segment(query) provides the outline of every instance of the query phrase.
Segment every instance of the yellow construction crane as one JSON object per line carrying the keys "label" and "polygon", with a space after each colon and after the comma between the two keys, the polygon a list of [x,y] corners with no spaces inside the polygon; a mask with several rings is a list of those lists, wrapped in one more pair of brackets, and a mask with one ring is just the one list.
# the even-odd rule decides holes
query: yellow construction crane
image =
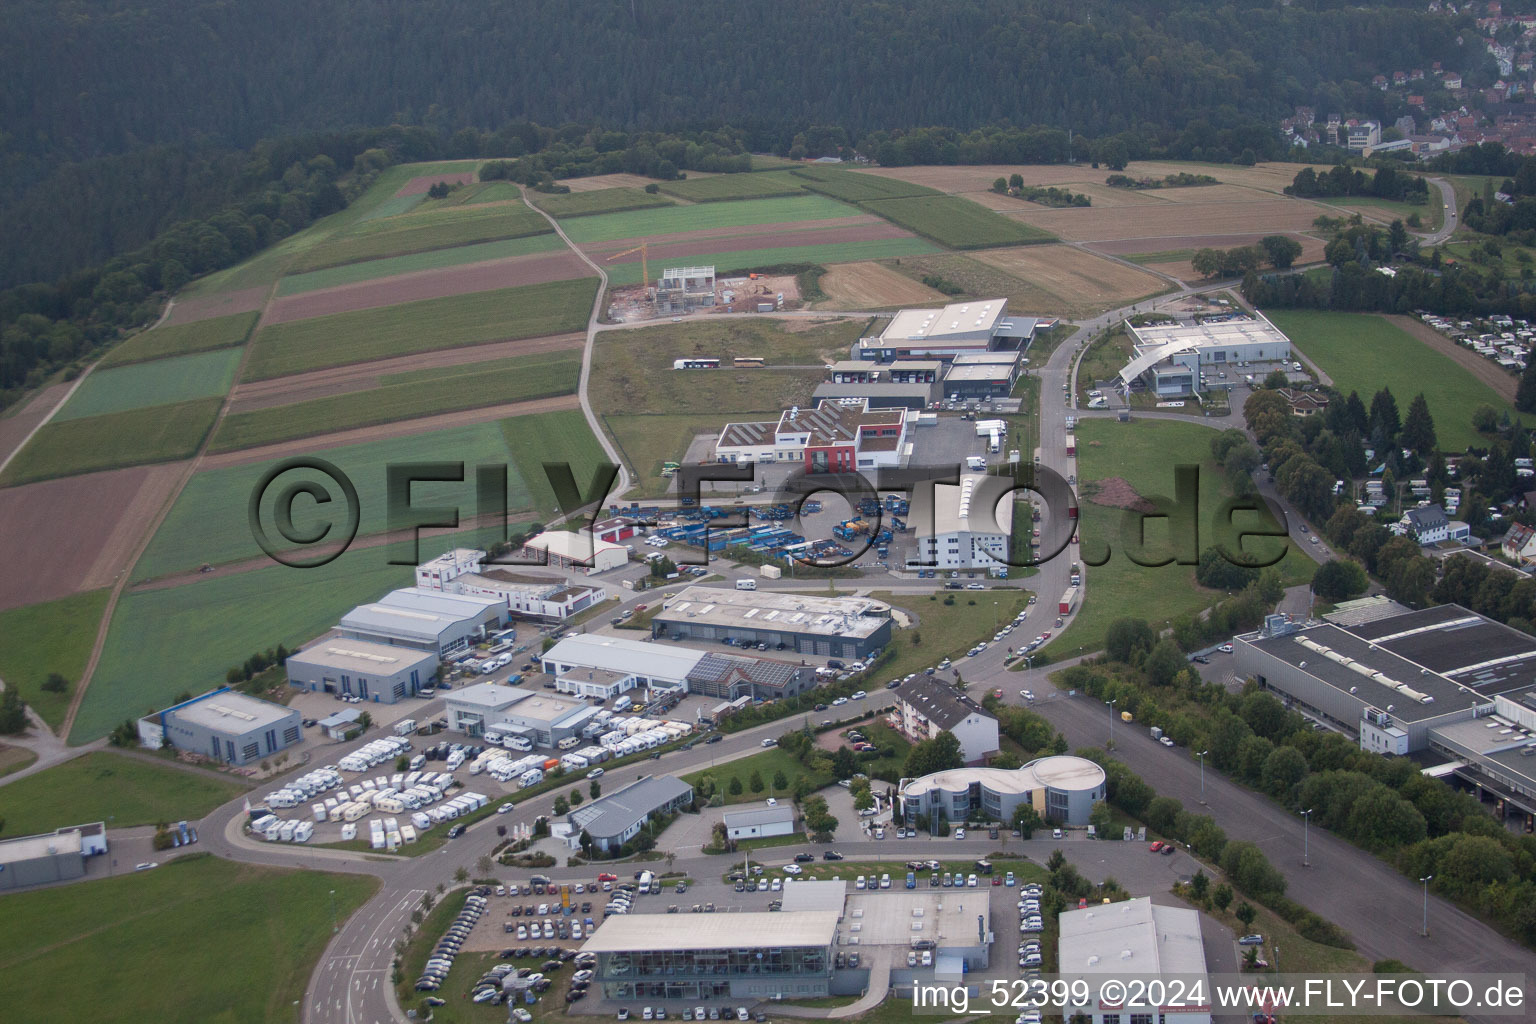
{"label": "yellow construction crane", "polygon": [[638,246],[608,257],[607,262],[611,262],[620,258],[637,252],[641,254],[642,270],[642,285],[645,294],[649,297],[648,252],[648,243],[643,243]]}

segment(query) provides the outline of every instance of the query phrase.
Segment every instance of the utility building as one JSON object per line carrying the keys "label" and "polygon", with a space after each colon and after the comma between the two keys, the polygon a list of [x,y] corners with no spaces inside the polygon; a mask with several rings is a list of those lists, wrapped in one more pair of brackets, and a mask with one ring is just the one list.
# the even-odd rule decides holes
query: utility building
{"label": "utility building", "polygon": [[604,851],[614,850],[633,839],[653,816],[672,812],[693,803],[693,790],[690,784],[671,776],[647,776],[619,790],[571,811],[567,817],[574,833],[586,832],[595,847]]}
{"label": "utility building", "polygon": [[367,701],[391,703],[413,695],[436,680],[439,659],[433,652],[348,638],[329,637],[289,656],[285,666],[290,685],[313,692],[357,696]]}
{"label": "utility building", "polygon": [[861,597],[827,597],[689,587],[667,599],[651,621],[652,636],[720,641],[727,639],[821,657],[862,657],[890,643],[892,627],[890,606]]}
{"label": "utility building", "polygon": [[[544,622],[561,622],[603,600],[606,595],[603,588],[572,583],[561,577],[525,573],[519,566],[498,567],[494,562],[488,570],[485,566],[486,552],[474,549],[455,549],[416,567],[417,589],[501,600],[510,616]],[[614,545],[600,539],[605,566],[615,559],[607,553]]]}
{"label": "utility building", "polygon": [[441,659],[466,649],[485,638],[488,629],[497,627],[505,620],[504,603],[497,599],[435,592],[414,588],[404,588],[392,592],[375,602],[358,606],[340,620],[337,631],[343,636],[385,645],[404,647],[429,652]]}
{"label": "utility building", "polygon": [[176,749],[204,755],[216,761],[238,766],[257,762],[299,742],[301,738],[301,717],[299,711],[248,696],[225,687],[216,689],[140,719],[137,723],[140,745],[158,750],[168,741]]}
{"label": "utility building", "polygon": [[71,880],[83,877],[86,872],[86,857],[108,853],[105,823],[97,822],[92,824],[63,827],[51,833],[0,840],[0,891],[10,890]]}
{"label": "utility building", "polygon": [[917,556],[911,567],[1006,570],[1013,524],[1013,482],[1009,477],[967,474],[962,476],[958,485],[942,484],[916,489],[908,523],[915,532],[917,541]]}

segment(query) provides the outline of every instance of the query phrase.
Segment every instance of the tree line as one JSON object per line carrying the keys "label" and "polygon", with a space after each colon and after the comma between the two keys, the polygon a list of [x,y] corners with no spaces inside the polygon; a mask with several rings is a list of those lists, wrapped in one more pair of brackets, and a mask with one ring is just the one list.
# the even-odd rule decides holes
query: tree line
{"label": "tree line", "polygon": [[1390,165],[1382,166],[1372,175],[1367,175],[1364,170],[1340,164],[1320,174],[1311,167],[1303,168],[1295,177],[1292,184],[1284,189],[1285,194],[1303,198],[1322,198],[1360,196],[1407,202],[1417,205],[1427,203],[1429,198],[1429,189],[1425,178],[1419,175],[1400,172]]}

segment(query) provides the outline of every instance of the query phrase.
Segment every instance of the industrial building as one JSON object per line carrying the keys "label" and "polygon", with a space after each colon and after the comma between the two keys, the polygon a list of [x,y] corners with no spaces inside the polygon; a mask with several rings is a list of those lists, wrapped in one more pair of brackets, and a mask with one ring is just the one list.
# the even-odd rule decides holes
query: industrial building
{"label": "industrial building", "polygon": [[638,687],[668,687],[685,686],[689,674],[703,656],[702,652],[619,637],[594,634],[580,634],[562,638],[541,656],[543,671],[555,677],[557,688],[563,688],[562,680],[580,680],[590,672],[610,673],[624,677],[628,684],[614,694]]}
{"label": "industrial building", "polygon": [[[497,599],[504,602],[508,616],[552,623],[561,622],[604,600],[607,594],[602,587],[571,583],[563,578],[530,574],[514,568],[485,567],[486,552],[474,549],[455,549],[416,567],[417,589]],[[610,561],[612,556],[605,555],[604,562]]]}
{"label": "industrial building", "polygon": [[415,696],[420,689],[432,685],[438,674],[438,656],[433,652],[348,638],[329,637],[287,657],[285,665],[289,685],[314,692],[357,696],[364,700],[379,703],[393,703],[405,697]]}
{"label": "industrial building", "polygon": [[728,811],[723,818],[727,836],[730,840],[751,839],[787,835],[794,832],[795,813],[792,802],[786,801],[772,805],[765,804],[734,811]]}
{"label": "industrial building", "polygon": [[537,747],[554,747],[562,740],[579,735],[599,709],[581,701],[505,685],[482,683],[451,691],[444,696],[449,729],[473,736],[480,736],[493,727],[503,735],[524,737]]}
{"label": "industrial building", "polygon": [[889,644],[893,627],[889,605],[863,597],[824,597],[757,591],[725,590],[693,586],[668,598],[650,622],[653,636],[718,641],[729,639],[812,656],[860,658]]}
{"label": "industrial building", "polygon": [[999,749],[998,719],[968,696],[936,677],[919,676],[905,683],[896,693],[897,699],[889,714],[890,724],[914,743],[937,737],[942,732],[951,732],[960,742],[962,756],[967,764],[979,764]]}
{"label": "industrial building", "polygon": [[615,1000],[674,999],[740,999],[813,998],[829,996],[840,910],[796,911],[690,915],[620,915],[607,918],[581,949],[597,956],[596,981],[605,998]]}
{"label": "industrial building", "polygon": [[435,592],[418,588],[403,588],[392,592],[375,602],[358,606],[340,620],[336,630],[341,636],[430,652],[441,659],[467,649],[485,638],[487,631],[501,625],[505,618],[503,602],[497,599]]}
{"label": "industrial building", "polygon": [[940,397],[939,385],[935,383],[883,381],[862,383],[844,383],[826,382],[817,386],[813,393],[813,399],[817,404],[828,403],[848,404],[857,403],[871,410],[901,409],[911,411],[918,411],[932,407]]}
{"label": "industrial building", "polygon": [[258,699],[221,687],[142,718],[137,723],[140,744],[151,749],[161,749],[167,741],[176,749],[204,755],[220,762],[238,766],[257,762],[299,742],[301,738],[301,716],[299,711]]}
{"label": "industrial building", "polygon": [[915,358],[948,359],[961,355],[1000,349],[1023,350],[1032,343],[1038,324],[1037,317],[1009,317],[1005,297],[949,304],[939,309],[912,309],[899,311],[877,335],[861,338],[854,348],[858,359],[885,363]]}
{"label": "industrial building", "polygon": [[85,876],[87,857],[108,853],[108,845],[104,823],[97,822],[91,824],[63,827],[51,833],[0,840],[0,891],[11,890],[71,880]]}
{"label": "industrial building", "polygon": [[1298,625],[1272,615],[1263,630],[1234,637],[1234,672],[1277,694],[1289,706],[1359,739],[1362,749],[1388,755],[1441,756],[1446,761],[1429,769],[1431,774],[1457,777],[1475,791],[1497,800],[1500,811],[1524,814],[1528,825],[1536,821],[1536,638],[1454,604],[1394,614],[1353,616],[1343,621]]}
{"label": "industrial building", "polygon": [[1056,755],[1038,759],[1016,769],[974,767],[944,771],[916,779],[903,779],[899,788],[903,821],[932,826],[940,819],[950,822],[961,822],[975,818],[1006,823],[1011,822],[1018,806],[1031,805],[1043,820],[1079,827],[1088,825],[1093,805],[1106,798],[1106,772],[1091,760],[1068,755]]}
{"label": "industrial building", "polygon": [[636,836],[652,817],[669,813],[693,803],[693,789],[690,784],[671,776],[646,776],[613,793],[605,795],[570,812],[566,818],[575,833],[585,832],[595,848],[608,852],[617,849]]}
{"label": "industrial building", "polygon": [[1133,337],[1133,358],[1120,372],[1120,381],[1127,386],[1138,380],[1143,381],[1150,393],[1163,398],[1203,393],[1201,376],[1209,368],[1224,372],[1237,369],[1241,364],[1285,361],[1291,358],[1290,339],[1260,314],[1237,316],[1194,323],[1162,323],[1139,326],[1126,323]]}
{"label": "industrial building", "polygon": [[587,530],[573,531],[547,531],[525,541],[518,554],[519,559],[563,568],[584,569],[594,573],[620,568],[627,563],[629,552],[625,547],[597,539]]}
{"label": "industrial building", "polygon": [[664,268],[662,272],[656,290],[656,301],[659,312],[685,312],[697,307],[707,307],[715,305],[716,267],[708,266]]}
{"label": "industrial building", "polygon": [[908,454],[907,415],[902,409],[871,410],[862,398],[856,402],[822,401],[813,409],[790,408],[776,421],[727,423],[715,443],[717,461],[727,463],[775,463],[800,462],[808,473],[844,472],[901,465]]}
{"label": "industrial building", "polygon": [[1011,394],[1024,366],[1021,354],[1017,351],[996,351],[956,356],[944,377],[942,393],[952,401],[982,400],[1007,396]]}
{"label": "industrial building", "polygon": [[1141,1013],[1126,1013],[1120,1007],[1126,989],[1120,985],[1118,998],[1103,1000],[1099,986],[1131,977],[1189,980],[1189,992],[1209,993],[1207,969],[1198,911],[1187,908],[1155,905],[1148,896],[1068,911],[1059,914],[1059,974],[1068,987],[1080,981],[1088,984],[1089,999],[1067,1010],[1070,1019],[1084,1019],[1096,1024],[1123,1024],[1127,1022],[1171,1024],[1211,1024],[1211,1005],[1171,1005]]}
{"label": "industrial building", "polygon": [[915,490],[908,522],[916,537],[916,555],[910,567],[1007,571],[1015,502],[1009,494],[1016,488],[1010,477],[965,473],[958,484],[940,484]]}
{"label": "industrial building", "polygon": [[544,670],[555,677],[557,691],[606,700],[635,688],[681,687],[687,692],[728,699],[744,697],[774,699],[796,695],[815,686],[814,668],[774,659],[704,651],[596,634],[585,634],[564,638],[542,656]]}

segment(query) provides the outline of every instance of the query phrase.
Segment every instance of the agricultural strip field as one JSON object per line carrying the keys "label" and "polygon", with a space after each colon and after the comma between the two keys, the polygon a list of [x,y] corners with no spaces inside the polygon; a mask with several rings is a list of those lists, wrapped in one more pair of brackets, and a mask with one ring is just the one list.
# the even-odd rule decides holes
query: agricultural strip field
{"label": "agricultural strip field", "polygon": [[580,354],[575,352],[557,352],[386,376],[375,389],[227,415],[210,444],[210,451],[219,452],[445,412],[575,393],[580,371]]}
{"label": "agricultural strip field", "polygon": [[1456,362],[1380,317],[1371,315],[1312,311],[1275,311],[1267,316],[1290,338],[1293,344],[1325,371],[1344,395],[1356,390],[1366,403],[1381,387],[1388,387],[1403,410],[1420,391],[1424,394],[1434,421],[1440,450],[1459,453],[1469,445],[1483,444],[1470,422],[1473,410],[1484,404],[1514,415],[1507,402]]}
{"label": "agricultural strip field", "polygon": [[268,290],[266,285],[262,285],[235,290],[200,293],[191,291],[201,282],[196,282],[177,295],[163,326],[181,326],[205,320],[258,312],[265,300]]}
{"label": "agricultural strip field", "polygon": [[[136,566],[133,578],[141,580],[197,568],[205,562],[217,564],[259,557],[262,553],[253,539],[247,519],[247,501],[259,479],[278,459],[200,470],[190,480]],[[504,464],[511,457],[499,426],[492,422],[320,450],[314,453],[347,474],[357,488],[361,512],[359,537],[382,532],[386,526],[386,468],[389,464],[441,460],[463,461],[469,467],[483,463]],[[413,487],[413,501],[420,506],[461,504],[466,510],[473,508],[473,481],[462,483],[418,484]],[[295,526],[301,531],[327,521],[312,503],[298,502],[295,507]],[[515,473],[509,477],[509,508],[526,508],[529,502],[526,488]],[[313,479],[313,475],[294,470],[292,480]],[[335,494],[335,484],[327,484],[330,493]]]}
{"label": "agricultural strip field", "polygon": [[90,978],[91,1019],[99,1024],[210,1024],[270,1024],[294,1019],[294,1003],[302,999],[312,970],[328,942],[333,911],[343,921],[377,891],[378,880],[361,876],[284,870],[237,864],[205,855],[191,855],[151,871],[9,895],[6,900],[8,929],[0,940],[0,969],[8,976],[8,1020],[13,1024],[41,1024],[59,1020],[60,1004],[80,992],[79,979]]}
{"label": "agricultural strip field", "polygon": [[[1157,631],[1164,628],[1165,621],[1201,611],[1223,595],[1196,585],[1193,565],[1170,564],[1151,569],[1131,562],[1122,541],[1123,510],[1093,502],[1094,482],[1121,477],[1141,496],[1173,496],[1175,465],[1199,465],[1198,550],[1216,543],[1211,524],[1220,504],[1234,492],[1222,469],[1211,458],[1209,445],[1216,432],[1201,424],[1142,419],[1126,426],[1104,418],[1079,421],[1076,433],[1078,439],[1082,550],[1086,557],[1108,545],[1111,557],[1103,566],[1088,565],[1083,603],[1062,634],[1048,648],[1054,658],[1065,658],[1101,648],[1109,625],[1122,616],[1145,617]],[[1246,541],[1244,551],[1260,557],[1276,554],[1282,542],[1287,550],[1278,566],[1288,586],[1308,581],[1316,564],[1287,540],[1261,538]],[[1146,520],[1146,560],[1170,555],[1166,519]],[[1234,520],[1239,527],[1253,523],[1253,514],[1239,514]],[[1158,595],[1150,604],[1148,595]]]}
{"label": "agricultural strip field", "polygon": [[[1026,185],[1055,185],[1082,192],[1091,184],[1102,188],[1109,171],[1080,164],[1048,164],[1042,165],[928,165],[886,168],[868,168],[853,173],[902,181],[948,193],[979,192],[990,188],[994,179],[1019,173]],[[1266,163],[1248,167],[1230,164],[1209,164],[1190,162],[1136,161],[1127,166],[1122,173],[1134,178],[1163,178],[1173,173],[1207,174],[1223,182],[1276,193],[1289,184],[1306,164]],[[1140,194],[1134,190],[1113,189],[1115,193]],[[1319,170],[1328,170],[1326,166],[1310,165]]]}
{"label": "agricultural strip field", "polygon": [[77,591],[109,586],[125,568],[139,540],[170,494],[184,467],[173,463],[150,466],[130,467],[0,489],[0,550],[6,572],[0,575],[0,609],[64,597]]}
{"label": "agricultural strip field", "polygon": [[[685,258],[690,263],[714,265],[721,275],[749,270],[797,264],[823,264],[883,259],[927,254],[941,251],[939,246],[921,238],[903,236],[876,240],[835,242],[779,248],[752,249],[733,251],[690,251]],[[636,261],[611,264],[608,270],[610,285],[620,286],[640,283],[641,264]]]}
{"label": "agricultural strip field", "polygon": [[[0,611],[0,634],[7,639],[0,646],[0,678],[55,730],[63,721],[75,687],[85,667],[108,596],[106,588],[37,604]],[[64,692],[50,692],[41,687],[51,673],[59,673],[69,682]],[[11,825],[9,802],[7,798],[7,826]]]}
{"label": "agricultural strip field", "polygon": [[111,827],[122,828],[200,818],[249,788],[237,777],[218,778],[211,773],[107,751],[95,751],[59,764],[5,786],[6,829],[17,835],[37,834],[63,826],[115,818]]}
{"label": "agricultural strip field", "polygon": [[664,195],[650,193],[634,188],[615,188],[557,194],[530,192],[529,197],[538,208],[557,218],[571,218],[675,205],[673,200]]}
{"label": "agricultural strip field", "polygon": [[467,185],[475,181],[476,169],[466,171],[449,171],[419,175],[409,180],[395,193],[396,197],[424,195],[437,183],[442,182],[452,185]]}
{"label": "agricultural strip field", "polygon": [[386,308],[339,314],[261,329],[256,336],[244,379],[260,379],[375,359],[502,340],[570,332],[585,328],[598,279],[587,278],[419,301]]}
{"label": "agricultural strip field", "polygon": [[424,192],[410,195],[398,195],[387,200],[361,218],[361,222],[404,215],[414,210],[423,203],[426,197]]}
{"label": "agricultural strip field", "polygon": [[978,204],[957,196],[923,196],[919,197],[864,201],[861,206],[905,228],[952,248],[967,249],[1051,241],[1055,238],[1049,231],[1004,217]]}
{"label": "agricultural strip field", "polygon": [[1230,247],[1232,236],[1309,230],[1319,211],[1315,205],[1256,192],[1252,202],[1171,203],[1138,207],[1132,215],[1123,210],[1086,208],[1055,210],[1037,207],[1025,208],[1007,216],[1069,240],[1100,242],[1127,239],[1158,239],[1155,249],[1181,248],[1169,239],[1203,237],[1200,246]]}
{"label": "agricultural strip field", "polygon": [[975,254],[974,258],[1039,287],[1057,297],[1058,301],[1051,308],[1064,308],[1074,315],[1091,315],[1149,295],[1171,290],[1169,283],[1152,274],[1070,246],[1048,245],[992,250]]}
{"label": "agricultural strip field", "polygon": [[806,189],[852,203],[862,203],[866,201],[940,194],[938,191],[921,184],[899,178],[867,174],[835,168],[815,167],[801,167],[791,172],[793,176],[804,181]]}
{"label": "agricultural strip field", "polygon": [[[375,279],[301,294],[276,301],[268,309],[263,319],[264,327],[322,316],[391,306],[410,302],[575,279],[590,274],[590,270],[578,255],[565,249]],[[365,267],[370,264],[349,264],[348,268]]]}
{"label": "agricultural strip field", "polygon": [[209,398],[45,425],[18,454],[0,477],[0,487],[115,468],[184,459],[194,454],[210,429],[222,403],[222,398]]}
{"label": "agricultural strip field", "polygon": [[659,183],[660,192],[696,203],[700,203],[797,195],[805,192],[805,181],[785,170],[764,173],[724,174],[703,178]]}
{"label": "agricultural strip field", "polygon": [[721,228],[772,225],[777,227],[802,221],[813,221],[855,216],[861,211],[822,196],[801,196],[679,206],[578,218],[563,226],[574,243],[583,244],[631,239],[653,239],[660,235]]}
{"label": "agricultural strip field", "polygon": [[833,309],[867,309],[946,302],[949,298],[942,293],[876,262],[856,262],[831,265],[819,281],[819,287],[828,298],[817,307]]}
{"label": "agricultural strip field", "polygon": [[231,385],[241,354],[237,347],[94,371],[53,419],[54,423],[224,395]]}
{"label": "agricultural strip field", "polygon": [[[611,174],[559,179],[558,184],[566,186],[574,193],[621,188],[630,188],[642,190],[648,185],[656,183],[651,179],[641,175],[620,172]],[[691,172],[690,178],[702,176],[697,172]]]}
{"label": "agricultural strip field", "polygon": [[408,273],[456,267],[471,264],[563,249],[565,244],[553,233],[496,241],[373,260],[285,277],[279,282],[276,297],[282,298],[316,290],[354,284]]}
{"label": "agricultural strip field", "polygon": [[533,416],[508,417],[499,422],[513,466],[512,476],[520,478],[530,497],[529,507],[542,515],[544,509],[555,509],[558,504],[543,467],[546,462],[569,465],[578,488],[585,497],[598,464],[607,462],[607,458],[580,409],[574,409]]}
{"label": "agricultural strip field", "polygon": [[249,312],[226,316],[209,318],[183,324],[162,326],[137,334],[110,350],[97,365],[96,374],[113,367],[215,350],[244,344],[257,320],[257,313]]}
{"label": "agricultural strip field", "polygon": [[306,272],[348,263],[508,238],[542,234],[552,230],[542,216],[525,206],[508,204],[503,206],[451,208],[360,223],[350,232],[323,242],[296,259],[292,267],[293,272]]}
{"label": "agricultural strip field", "polygon": [[[293,649],[329,629],[350,609],[394,589],[411,586],[414,556],[408,544],[354,548],[321,568],[295,569],[279,565],[224,575],[214,575],[175,587],[127,591],[117,606],[102,655],[69,737],[71,743],[84,743],[104,735],[124,720],[167,705],[182,691],[202,692],[254,652],[282,643]],[[450,489],[419,485],[413,490],[416,505],[433,505],[432,495],[473,508],[473,482]],[[471,532],[421,538],[420,558],[432,557],[449,547],[483,542],[488,534]],[[383,518],[382,465],[373,480],[354,476],[364,497],[363,514]],[[430,455],[464,457],[472,466],[474,454],[435,448]],[[239,526],[253,551],[242,509]],[[411,559],[410,564],[390,565],[389,559]],[[483,461],[505,461],[505,454]]]}
{"label": "agricultural strip field", "polygon": [[981,262],[976,254],[940,253],[903,258],[886,262],[892,269],[919,282],[926,276],[935,276],[963,290],[946,300],[1004,296],[1013,308],[1029,310],[1034,313],[1069,315],[1068,304],[1058,296],[1034,283],[1025,281],[991,264]]}

